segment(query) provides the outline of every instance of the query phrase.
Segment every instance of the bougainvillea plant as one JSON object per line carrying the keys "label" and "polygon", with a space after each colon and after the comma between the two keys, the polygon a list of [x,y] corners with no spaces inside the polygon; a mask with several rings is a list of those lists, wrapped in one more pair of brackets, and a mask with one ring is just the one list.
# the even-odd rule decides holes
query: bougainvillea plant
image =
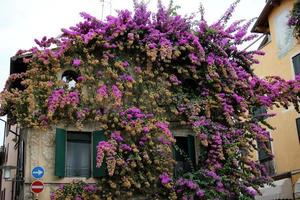
{"label": "bougainvillea plant", "polygon": [[75,181],[69,184],[61,184],[56,191],[50,194],[50,199],[53,200],[60,200],[64,199],[71,200],[97,200],[99,195],[99,191],[98,187],[94,184],[89,184],[85,183],[82,181]]}
{"label": "bougainvillea plant", "polygon": [[294,36],[299,39],[300,37],[300,2],[296,2],[294,5],[294,6],[291,12],[290,11],[289,21],[288,19],[288,24],[292,29],[293,27]]}
{"label": "bougainvillea plant", "polygon": [[145,114],[139,109],[134,107],[123,111],[116,115],[113,130],[109,136],[107,141],[102,141],[98,144],[97,153],[97,166],[101,167],[105,161],[109,179],[105,177],[99,181],[99,188],[101,188],[102,194],[106,199],[112,199],[129,198],[137,195],[141,195],[146,199],[173,199],[177,196],[170,178],[174,163],[172,156],[172,145],[175,141],[171,132],[166,122],[157,121],[152,114]]}
{"label": "bougainvillea plant", "polygon": [[[103,199],[115,199],[143,194],[149,199],[254,199],[259,187],[270,181],[265,169],[250,157],[258,142],[262,144],[270,139],[265,118],[254,115],[253,109],[261,107],[271,109],[275,106],[287,107],[293,104],[298,112],[300,77],[287,81],[274,76],[261,79],[253,73],[251,66],[258,63],[255,57],[263,54],[262,52],[240,50],[239,45],[252,40],[257,36],[246,34],[251,22],[237,21],[230,24],[228,22],[238,2],[237,0],[216,23],[209,25],[203,16],[198,20],[177,15],[172,8],[166,9],[160,2],[156,13],[149,12],[145,4],[135,2],[134,14],[126,10],[120,11],[116,17],[109,16],[105,21],[101,21],[85,13],[81,14],[85,20],[70,28],[63,29],[61,37],[36,41],[38,46],[26,51],[18,51],[17,56],[23,56],[28,68],[25,72],[11,75],[4,90],[1,94],[1,114],[9,114],[10,120],[30,128],[40,127],[45,128],[59,124],[75,124],[79,129],[86,124],[92,124],[106,131],[107,140],[98,143],[97,161],[98,167],[107,164],[107,175],[99,181],[97,194]],[[189,172],[176,178],[171,171],[174,162],[170,156],[174,139],[167,122],[171,125],[175,123],[191,130],[199,145],[198,164]],[[22,84],[22,89],[9,87],[13,81]],[[68,70],[73,75],[61,81],[61,76]],[[62,189],[58,189],[52,196],[61,193]],[[77,82],[70,86],[69,81]]]}

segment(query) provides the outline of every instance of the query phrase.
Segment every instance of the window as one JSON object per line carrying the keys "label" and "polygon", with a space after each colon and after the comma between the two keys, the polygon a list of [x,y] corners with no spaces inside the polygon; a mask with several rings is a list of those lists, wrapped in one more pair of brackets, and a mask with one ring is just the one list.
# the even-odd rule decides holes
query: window
{"label": "window", "polygon": [[299,143],[300,141],[300,117],[296,119],[296,123],[298,136]]}
{"label": "window", "polygon": [[174,159],[176,160],[176,164],[174,170],[175,177],[176,176],[178,176],[182,174],[192,170],[196,163],[195,160],[195,141],[194,136],[189,135],[186,137],[182,136],[180,137],[176,137],[175,136],[176,142],[174,149]]}
{"label": "window", "polygon": [[257,146],[258,150],[258,156],[260,164],[262,164],[265,168],[266,171],[269,176],[273,176],[275,173],[275,169],[274,165],[273,156],[271,155],[272,151],[271,145],[271,141],[267,141],[265,142],[258,142]]}
{"label": "window", "polygon": [[75,71],[69,70],[65,71],[62,75],[62,80],[68,85],[68,89],[70,89],[75,88],[77,81],[78,75]]}
{"label": "window", "polygon": [[75,132],[67,131],[58,127],[56,130],[55,147],[55,176],[62,177],[88,177],[92,176],[96,178],[101,177],[106,173],[105,167],[107,166],[103,165],[100,169],[96,167],[96,160],[97,146],[99,142],[106,139],[103,130],[95,131],[91,133],[85,132]]}
{"label": "window", "polygon": [[66,150],[67,148],[66,170],[66,176],[69,177],[90,177],[91,173],[91,134],[89,133],[71,132],[67,132],[67,145]]}
{"label": "window", "polygon": [[261,106],[262,107],[257,107],[252,109],[253,115],[254,118],[258,120],[264,120],[268,117],[264,116],[267,114],[267,111],[265,107]]}
{"label": "window", "polygon": [[8,160],[9,150],[9,143],[7,143],[7,145],[5,155],[5,162],[6,164]]}
{"label": "window", "polygon": [[1,200],[5,200],[5,189],[1,191]]}
{"label": "window", "polygon": [[300,52],[299,54],[293,57],[292,59],[294,71],[295,75],[300,75]]}
{"label": "window", "polygon": [[5,128],[6,136],[6,138],[9,134],[11,129],[11,125],[7,123],[6,124]]}

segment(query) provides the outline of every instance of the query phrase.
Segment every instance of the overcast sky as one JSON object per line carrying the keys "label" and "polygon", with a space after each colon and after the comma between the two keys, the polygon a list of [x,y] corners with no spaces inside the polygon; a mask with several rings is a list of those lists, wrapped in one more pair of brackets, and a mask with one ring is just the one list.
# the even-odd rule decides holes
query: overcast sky
{"label": "overcast sky", "polygon": [[[80,21],[79,12],[84,11],[100,18],[102,15],[102,5],[101,0],[0,0],[0,71],[0,90],[3,88],[9,72],[10,57],[14,55],[17,50],[31,48],[34,44],[34,38],[40,39],[44,36],[57,36],[60,32],[61,28],[68,27]],[[204,6],[206,19],[210,22],[213,22],[219,18],[234,0],[174,0],[175,5],[181,6],[179,14],[188,14],[199,11],[198,10],[201,1]],[[234,14],[233,19],[251,19],[259,15],[265,3],[265,0],[241,0],[237,10]],[[125,9],[132,10],[132,0],[111,0],[112,8],[112,14],[115,14],[114,10]],[[110,14],[110,5],[106,2],[104,9],[104,15]],[[156,0],[151,0],[149,5],[152,11],[156,9]],[[0,145],[3,138],[1,133],[2,122],[0,122]],[[170,0],[162,0],[167,6]]]}

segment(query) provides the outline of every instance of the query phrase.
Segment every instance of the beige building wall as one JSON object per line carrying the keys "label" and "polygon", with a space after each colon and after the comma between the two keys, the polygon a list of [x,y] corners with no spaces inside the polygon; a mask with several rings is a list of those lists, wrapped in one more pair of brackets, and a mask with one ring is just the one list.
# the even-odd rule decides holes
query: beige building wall
{"label": "beige building wall", "polygon": [[[290,35],[291,33],[284,24],[284,17],[287,18],[286,14],[291,10],[294,4],[295,0],[285,0],[281,2],[280,6],[274,8],[269,16],[269,24],[271,36],[271,41],[260,50],[265,51],[266,55],[258,58],[261,64],[254,66],[255,73],[261,77],[273,75],[282,77],[287,80],[295,78],[293,68],[292,57],[300,53],[300,43]],[[268,112],[270,113],[278,113],[275,117],[268,119],[269,123],[277,129],[271,132],[271,137],[273,138],[272,147],[275,158],[275,168],[276,174],[282,174],[282,173],[300,169],[300,145],[296,125],[296,118],[300,116],[291,106],[289,109],[277,108],[275,107]]]}
{"label": "beige building wall", "polygon": [[[10,132],[9,131],[9,127],[6,127],[5,134],[5,141],[4,143],[6,151],[5,152],[5,156],[4,165],[15,166],[17,166],[17,158],[18,150],[14,148],[16,143],[15,140],[17,136]],[[15,169],[11,171],[11,177],[14,179],[10,180],[5,180],[4,178],[4,174],[2,174],[2,182],[1,195],[3,195],[3,200],[8,200],[12,199],[13,192],[14,188],[15,182],[14,178],[16,177],[16,169]],[[15,125],[13,126],[10,127],[10,128],[13,132],[17,133],[19,132],[19,128]]]}
{"label": "beige building wall", "polygon": [[[92,178],[74,177],[70,177],[60,178],[54,175],[55,165],[55,131],[56,127],[53,127],[53,129],[44,130],[38,129],[31,129],[25,130],[23,134],[25,142],[25,172],[24,177],[25,181],[24,190],[24,200],[31,200],[32,198],[37,196],[32,193],[30,188],[31,184],[35,179],[31,175],[32,169],[37,166],[41,166],[45,169],[45,173],[41,180],[45,186],[44,191],[39,194],[38,197],[39,200],[50,200],[50,193],[56,189],[57,189],[60,184],[64,184],[72,182],[74,180],[81,180],[87,183],[96,183],[96,179]],[[96,130],[91,127],[85,127],[80,131],[87,132],[91,132]],[[79,131],[75,128],[67,128],[63,127],[68,131]]]}
{"label": "beige building wall", "polygon": [[[81,180],[87,183],[96,183],[96,179],[92,178],[74,177],[68,177],[60,178],[54,175],[55,165],[55,132],[57,127],[52,127],[54,128],[46,130],[34,129],[30,129],[22,131],[26,146],[25,153],[25,172],[24,177],[25,181],[24,190],[24,200],[30,200],[37,196],[39,200],[50,200],[50,193],[56,190],[60,184],[64,184],[69,183],[75,180]],[[42,166],[45,170],[44,176],[41,180],[45,185],[45,189],[38,196],[33,194],[30,188],[31,184],[35,179],[31,175],[32,169],[37,166]],[[181,129],[175,128],[174,132],[176,136],[186,136],[192,131],[187,129]],[[94,131],[96,126],[90,125],[91,126],[86,126],[80,131],[86,132],[90,132]],[[78,131],[78,129],[70,127],[68,128],[60,126],[68,131]],[[196,146],[198,149],[198,142]],[[196,159],[198,156],[196,154]]]}

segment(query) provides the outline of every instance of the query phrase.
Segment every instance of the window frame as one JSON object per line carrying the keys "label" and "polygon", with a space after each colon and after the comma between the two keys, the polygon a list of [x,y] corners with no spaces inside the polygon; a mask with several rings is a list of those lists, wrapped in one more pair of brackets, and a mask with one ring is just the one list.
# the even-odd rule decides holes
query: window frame
{"label": "window frame", "polygon": [[[71,178],[68,176],[66,176],[66,156],[67,150],[66,152],[67,135],[67,131],[79,132],[78,129],[75,129],[67,130],[63,128],[56,127],[55,134],[55,157],[54,176],[56,176],[60,178]],[[91,160],[91,176],[85,178],[101,178],[105,175],[107,174],[106,163],[104,163],[99,169],[96,165],[97,159],[96,160],[97,150],[97,146],[100,141],[106,141],[107,139],[106,135],[104,130],[92,130],[88,129],[87,131],[84,130],[80,132],[88,132],[91,134]],[[79,178],[84,178],[82,177],[78,177]],[[73,178],[77,178],[77,177],[73,177]]]}
{"label": "window frame", "polygon": [[[177,138],[175,137],[183,137],[187,138],[188,149],[189,151],[189,137],[193,137],[194,145],[194,149],[193,153],[194,159],[190,158],[190,159],[192,162],[193,166],[191,168],[193,169],[198,163],[198,144],[196,139],[194,135],[192,130],[186,128],[182,128],[174,127],[175,128],[171,128],[171,132],[172,132],[175,139]],[[175,152],[176,154],[174,147],[173,148],[173,158],[176,162]],[[186,155],[190,157],[189,153]],[[175,172],[175,165],[174,167],[174,174]]]}
{"label": "window frame", "polygon": [[296,127],[298,135],[298,141],[300,145],[300,117],[299,117],[295,119],[296,121]]}
{"label": "window frame", "polygon": [[297,52],[290,57],[291,63],[292,78],[295,79],[296,75],[300,75],[300,73],[298,74],[296,74],[294,63],[294,58],[297,58],[295,57],[300,56],[300,52]]}
{"label": "window frame", "polygon": [[[66,131],[66,138],[65,157],[65,177],[72,178],[80,178],[87,177],[87,178],[92,176],[92,165],[93,167],[92,158],[92,150],[93,152],[92,146],[93,148],[92,141],[92,134],[91,132],[79,131]],[[81,176],[83,175],[77,176],[69,176],[68,174],[68,170],[67,166],[68,162],[68,143],[71,139],[67,137],[71,135],[72,134],[78,134],[76,135],[84,134],[89,136],[89,139],[87,140],[89,144],[89,169],[88,176]],[[83,141],[82,139],[78,138],[74,139],[74,137],[71,141]]]}
{"label": "window frame", "polygon": [[[78,83],[78,77],[81,75],[74,70],[72,69],[68,69],[64,71],[63,71],[61,75],[60,80],[61,80],[68,86],[68,90],[74,90],[72,89],[76,88],[76,84]],[[73,84],[75,85],[72,85],[72,81],[76,82],[74,83]],[[69,76],[70,80],[67,79],[68,75]],[[66,80],[63,79],[66,77]]]}
{"label": "window frame", "polygon": [[[261,154],[265,154],[262,158],[259,150],[262,149],[264,152],[265,150],[261,148],[259,146],[258,140],[257,143],[257,155],[258,161],[261,165],[265,166],[265,168],[267,171],[269,176],[274,176],[276,173],[275,165],[274,161],[274,157],[272,155],[268,155],[267,152]],[[265,143],[264,146],[267,142],[267,148],[271,151],[269,152],[273,153],[272,142],[271,138],[269,141],[263,142]],[[271,164],[269,166],[269,168],[267,164]]]}

